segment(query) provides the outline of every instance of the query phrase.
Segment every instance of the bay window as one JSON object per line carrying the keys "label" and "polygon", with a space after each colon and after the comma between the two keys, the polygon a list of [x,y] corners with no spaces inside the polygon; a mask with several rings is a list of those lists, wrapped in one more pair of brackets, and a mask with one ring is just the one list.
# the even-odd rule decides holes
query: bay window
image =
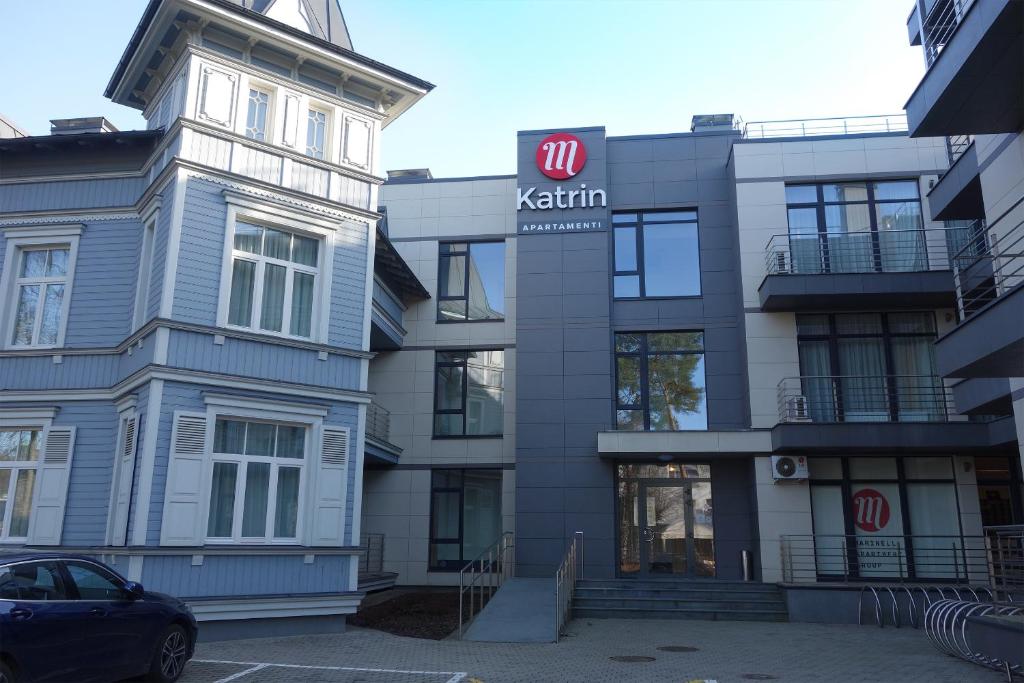
{"label": "bay window", "polygon": [[307,426],[220,417],[216,419],[213,443],[212,470],[206,537],[210,540],[250,542],[294,541],[298,539],[301,522],[300,501],[306,458]]}
{"label": "bay window", "polygon": [[314,304],[318,289],[320,240],[287,231],[238,221],[235,226],[230,276],[230,289],[226,323],[231,326],[301,338],[312,338],[315,323]]}
{"label": "bay window", "polygon": [[36,473],[40,457],[40,447],[41,431],[33,429],[0,429],[0,540],[22,540],[28,536],[29,523],[31,514]]}

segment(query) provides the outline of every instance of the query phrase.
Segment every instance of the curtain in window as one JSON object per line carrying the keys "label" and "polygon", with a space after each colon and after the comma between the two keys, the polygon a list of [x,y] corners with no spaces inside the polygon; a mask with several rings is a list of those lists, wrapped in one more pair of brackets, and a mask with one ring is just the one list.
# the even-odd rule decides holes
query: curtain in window
{"label": "curtain in window", "polygon": [[821,273],[823,269],[823,243],[819,235],[818,226],[817,209],[813,207],[806,208],[792,208],[788,210],[789,230],[789,245],[791,261],[790,268],[793,273],[802,274],[812,274]]}
{"label": "curtain in window", "polygon": [[270,463],[248,463],[246,470],[245,492],[244,496],[242,526],[242,537],[261,537],[265,536],[270,474]]}
{"label": "curtain in window", "polygon": [[865,339],[841,339],[837,342],[843,415],[845,421],[889,421],[888,399],[886,389],[884,346],[882,339],[869,338]]}
{"label": "curtain in window", "polygon": [[[918,579],[941,579],[966,578],[961,569],[963,557],[961,553],[962,540],[960,533],[956,494],[952,483],[907,483],[907,501],[913,538],[914,564]],[[983,559],[981,571],[986,570]]]}
{"label": "curtain in window", "polygon": [[207,535],[216,538],[229,538],[232,534],[232,526],[237,470],[237,463],[216,462],[213,469],[210,506],[209,513]]}
{"label": "curtain in window", "polygon": [[825,213],[828,248],[827,259],[830,273],[857,273],[874,271],[873,242],[868,204],[832,205],[825,206]]}
{"label": "curtain in window", "polygon": [[292,335],[307,337],[311,336],[313,301],[314,277],[308,273],[295,272],[294,276],[292,294],[290,331]]}
{"label": "curtain in window", "polygon": [[927,270],[927,257],[920,202],[915,201],[899,203],[886,203],[876,205],[879,246],[883,272],[914,272]]}
{"label": "curtain in window", "polygon": [[933,421],[942,417],[945,413],[945,396],[942,381],[936,373],[933,339],[917,337],[892,338],[893,372],[900,421]]}
{"label": "curtain in window", "polygon": [[836,402],[833,385],[828,342],[823,341],[800,341],[799,346],[799,358],[801,373],[803,375],[801,391],[808,401],[810,418],[815,422],[834,422],[836,418]]}
{"label": "curtain in window", "polygon": [[278,332],[282,330],[283,307],[284,303],[287,271],[285,267],[266,263],[264,270],[261,319],[260,325],[262,329]]}
{"label": "curtain in window", "polygon": [[278,471],[274,531],[274,538],[294,538],[297,534],[297,524],[298,514],[300,469],[295,467],[280,467]]}
{"label": "curtain in window", "polygon": [[255,262],[238,259],[234,259],[232,273],[232,280],[228,319],[229,324],[247,327],[251,326],[252,307],[255,282]]}

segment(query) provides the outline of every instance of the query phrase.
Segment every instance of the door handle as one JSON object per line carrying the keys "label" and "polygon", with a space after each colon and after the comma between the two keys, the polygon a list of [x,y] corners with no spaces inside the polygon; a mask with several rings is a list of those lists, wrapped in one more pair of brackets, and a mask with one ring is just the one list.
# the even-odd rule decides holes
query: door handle
{"label": "door handle", "polygon": [[90,610],[90,615],[98,617],[104,617],[108,614],[107,610],[100,607],[95,607]]}
{"label": "door handle", "polygon": [[25,608],[13,608],[9,613],[11,617],[15,620],[22,621],[30,619],[33,615],[33,611],[29,609]]}
{"label": "door handle", "polygon": [[642,539],[646,542],[653,543],[655,536],[654,530],[649,527],[644,527],[642,531]]}

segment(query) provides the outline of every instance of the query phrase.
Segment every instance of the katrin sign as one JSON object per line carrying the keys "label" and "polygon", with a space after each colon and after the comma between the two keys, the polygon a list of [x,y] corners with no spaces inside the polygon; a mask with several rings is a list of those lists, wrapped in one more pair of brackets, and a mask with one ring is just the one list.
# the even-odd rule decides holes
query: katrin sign
{"label": "katrin sign", "polygon": [[[571,180],[581,172],[587,162],[587,149],[580,138],[570,133],[561,132],[548,135],[538,144],[535,154],[536,166],[543,175],[557,181]],[[557,184],[553,191],[538,191],[537,187],[517,188],[517,211],[538,211],[607,208],[607,197],[604,189],[588,188],[586,183],[579,183],[578,186],[565,187]],[[601,230],[605,229],[604,220],[600,218],[574,219],[563,218],[542,222],[525,222],[519,224],[519,233],[550,232],[567,232]]]}

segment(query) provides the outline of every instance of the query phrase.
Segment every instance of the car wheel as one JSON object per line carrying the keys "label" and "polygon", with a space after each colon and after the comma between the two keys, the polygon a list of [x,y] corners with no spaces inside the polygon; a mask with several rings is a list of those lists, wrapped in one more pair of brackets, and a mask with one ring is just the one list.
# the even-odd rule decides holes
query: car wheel
{"label": "car wheel", "polygon": [[16,679],[12,670],[6,663],[0,661],[0,683],[16,683]]}
{"label": "car wheel", "polygon": [[148,679],[162,683],[172,683],[180,677],[188,658],[188,638],[186,632],[181,626],[173,624],[165,630],[158,641],[157,648],[149,672]]}

